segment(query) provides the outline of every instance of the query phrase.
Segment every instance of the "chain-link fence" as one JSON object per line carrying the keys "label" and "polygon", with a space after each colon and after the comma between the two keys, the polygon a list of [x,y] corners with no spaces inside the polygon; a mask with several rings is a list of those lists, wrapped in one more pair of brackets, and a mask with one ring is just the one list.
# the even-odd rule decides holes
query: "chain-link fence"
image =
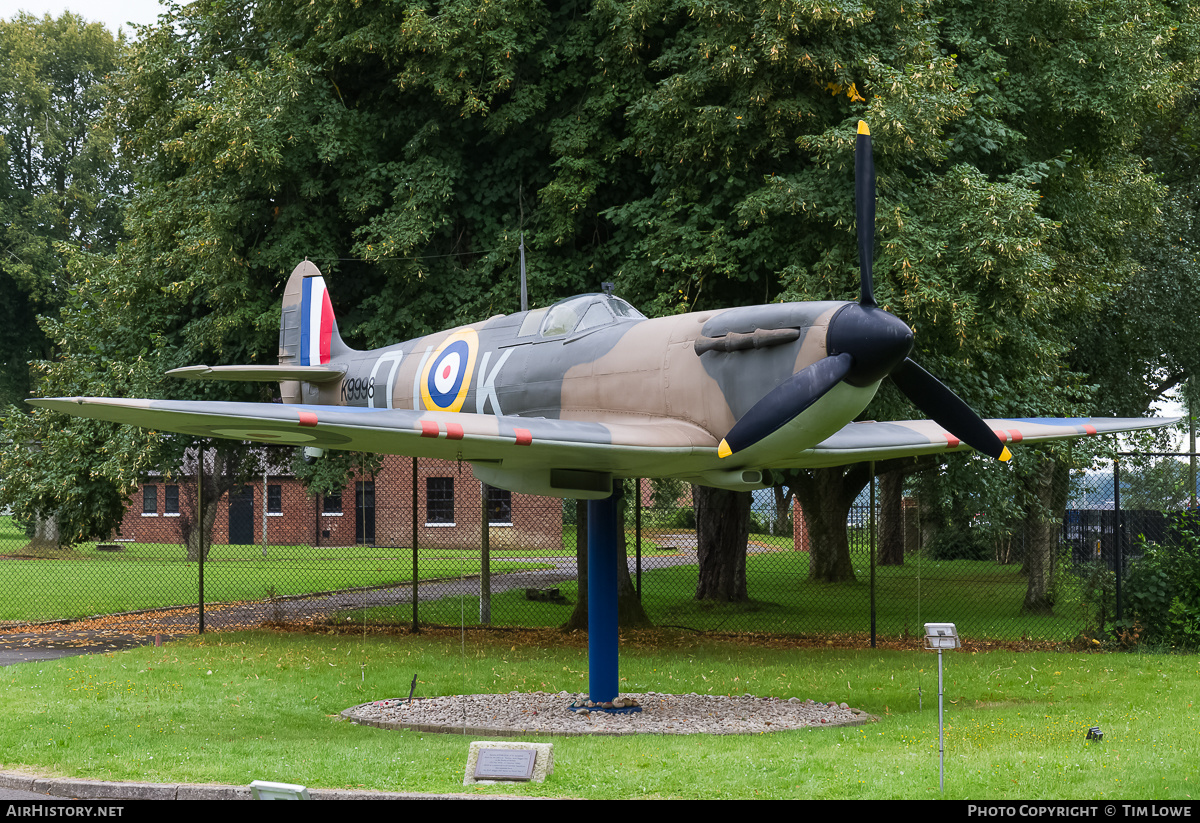
{"label": "chain-link fence", "polygon": [[[60,547],[52,525],[0,517],[0,626],[204,604],[191,621],[215,628],[288,622],[535,626],[586,625],[586,603],[580,604],[580,560],[585,558],[586,508],[575,501],[527,496],[484,486],[464,464],[387,457],[374,473],[353,477],[340,495],[312,495],[292,476],[265,474],[226,493],[207,514],[197,512],[196,478],[150,478],[136,491],[119,529],[108,540]],[[628,573],[622,596],[637,604],[622,614],[651,624],[714,631],[895,637],[919,635],[924,621],[953,621],[971,638],[1067,640],[1114,626],[1125,605],[1118,598],[1145,540],[1178,543],[1178,517],[1190,502],[1186,457],[1125,455],[1115,469],[1075,474],[1066,496],[1065,516],[1030,518],[1000,527],[987,511],[958,518],[951,531],[934,529],[919,494],[868,487],[844,513],[814,515],[779,489],[752,494],[747,544],[724,553],[702,552],[690,487],[659,489],[627,481],[624,534]],[[702,575],[715,569],[736,579],[734,600],[696,598]],[[201,553],[198,523],[211,522],[209,551]]]}

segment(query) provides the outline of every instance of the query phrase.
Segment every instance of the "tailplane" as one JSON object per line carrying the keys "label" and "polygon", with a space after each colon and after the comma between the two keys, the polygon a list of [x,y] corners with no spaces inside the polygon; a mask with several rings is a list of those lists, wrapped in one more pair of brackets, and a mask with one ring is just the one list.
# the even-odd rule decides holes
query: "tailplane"
{"label": "tailplane", "polygon": [[346,373],[346,364],[335,365],[331,362],[340,355],[353,351],[341,341],[324,278],[315,265],[306,260],[294,269],[287,283],[283,299],[279,339],[278,365],[189,366],[168,371],[168,375],[186,379],[241,381],[280,381],[284,403],[301,402],[301,383],[322,384],[340,380]]}

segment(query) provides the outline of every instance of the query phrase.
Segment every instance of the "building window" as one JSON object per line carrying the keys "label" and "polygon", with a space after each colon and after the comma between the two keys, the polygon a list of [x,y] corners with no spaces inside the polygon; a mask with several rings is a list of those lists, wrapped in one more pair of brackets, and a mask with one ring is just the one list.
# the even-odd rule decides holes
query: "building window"
{"label": "building window", "polygon": [[342,515],[342,498],[341,494],[325,494],[322,500],[322,511],[323,515],[338,516]]}
{"label": "building window", "polygon": [[426,503],[426,525],[454,525],[454,496],[453,477],[428,477],[426,483],[427,488]]}
{"label": "building window", "polygon": [[281,485],[268,485],[267,490],[267,513],[270,515],[282,515],[282,490]]}
{"label": "building window", "polygon": [[153,485],[147,485],[143,487],[143,500],[142,515],[157,515],[157,486]]}
{"label": "building window", "polygon": [[179,506],[179,489],[178,485],[168,485],[164,487],[164,513],[167,515],[177,515],[180,513]]}
{"label": "building window", "polygon": [[512,525],[512,500],[510,491],[485,485],[486,491],[486,500],[489,525]]}

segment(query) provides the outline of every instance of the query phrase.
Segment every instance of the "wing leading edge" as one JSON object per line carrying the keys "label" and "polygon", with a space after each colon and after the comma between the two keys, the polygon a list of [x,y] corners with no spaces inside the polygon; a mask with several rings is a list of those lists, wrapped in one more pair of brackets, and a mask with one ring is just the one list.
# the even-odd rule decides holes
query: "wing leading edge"
{"label": "wing leading edge", "polygon": [[[867,421],[850,424],[802,455],[803,467],[825,467],[874,460],[968,451],[969,447],[930,419],[886,422]],[[984,421],[1004,444],[1012,444],[1042,442],[1157,428],[1178,422],[1178,417],[1166,418],[1045,418],[989,419]]]}
{"label": "wing leading edge", "polygon": [[[690,477],[698,479],[718,466],[717,438],[699,427],[682,421],[655,418],[629,418],[615,423],[397,409],[335,406],[77,397],[29,400],[32,405],[77,416],[205,437],[446,459],[500,466],[507,472],[558,467],[583,469],[629,477]],[[970,448],[929,419],[908,421],[851,423],[816,446],[794,454],[783,453],[766,468],[803,468],[833,466],[865,461],[966,451]],[[1154,428],[1177,422],[1178,418],[1028,418],[985,420],[1004,443],[1041,442]]]}
{"label": "wing leading edge", "polygon": [[685,473],[698,470],[716,460],[716,440],[701,428],[679,421],[601,423],[580,421],[415,410],[336,406],[77,397],[29,400],[30,404],[72,415],[197,436],[487,463],[502,463],[506,469],[558,465],[617,472],[624,476],[659,476],[665,463]]}

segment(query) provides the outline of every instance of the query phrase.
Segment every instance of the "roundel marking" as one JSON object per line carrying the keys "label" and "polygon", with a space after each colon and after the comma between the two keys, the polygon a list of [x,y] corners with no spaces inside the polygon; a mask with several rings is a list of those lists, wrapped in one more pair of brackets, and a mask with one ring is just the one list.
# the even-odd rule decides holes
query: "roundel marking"
{"label": "roundel marking", "polygon": [[457,412],[461,410],[469,389],[478,349],[478,338],[474,329],[466,328],[451,334],[431,355],[421,376],[420,384],[423,403],[426,409]]}
{"label": "roundel marking", "polygon": [[246,427],[215,427],[211,429],[212,436],[241,440],[262,441],[295,445],[310,443],[318,438],[314,435],[306,432]]}

